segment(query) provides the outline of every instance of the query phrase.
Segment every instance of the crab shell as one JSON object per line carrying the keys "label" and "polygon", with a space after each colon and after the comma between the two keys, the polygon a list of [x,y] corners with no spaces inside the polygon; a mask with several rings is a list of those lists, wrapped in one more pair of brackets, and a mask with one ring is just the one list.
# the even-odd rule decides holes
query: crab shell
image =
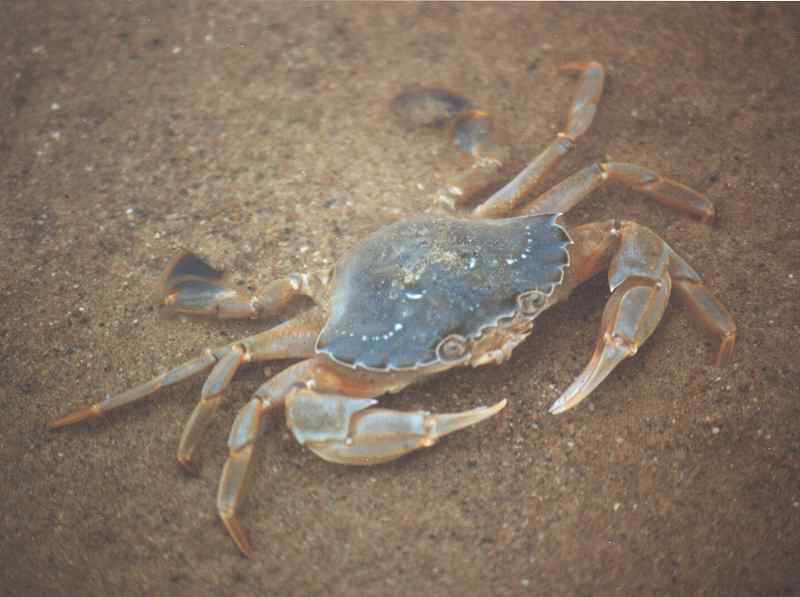
{"label": "crab shell", "polygon": [[[344,366],[380,371],[412,370],[439,364],[449,356],[442,352],[448,338],[467,343],[478,339],[487,329],[516,314],[523,296],[547,299],[562,282],[569,260],[568,245],[572,242],[566,231],[557,221],[558,215],[537,215],[495,220],[463,220],[446,217],[424,216],[395,223],[376,232],[349,253],[337,264],[330,297],[330,315],[317,340],[316,350]],[[535,300],[536,307],[545,301]]]}

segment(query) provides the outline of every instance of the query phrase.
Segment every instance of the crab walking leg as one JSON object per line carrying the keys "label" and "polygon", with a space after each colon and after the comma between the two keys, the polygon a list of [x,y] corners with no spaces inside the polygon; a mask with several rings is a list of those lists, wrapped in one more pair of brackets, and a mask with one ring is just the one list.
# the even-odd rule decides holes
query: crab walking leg
{"label": "crab walking leg", "polygon": [[217,497],[217,507],[220,518],[242,554],[248,557],[252,556],[252,549],[246,533],[240,524],[237,514],[245,495],[252,469],[250,465],[257,438],[263,426],[263,416],[266,412],[284,404],[287,395],[306,384],[313,374],[314,360],[310,359],[296,364],[286,369],[260,386],[249,403],[241,409],[232,426],[228,441],[229,455],[222,472]]}
{"label": "crab walking leg", "polygon": [[[218,385],[218,381],[224,379],[235,358],[234,353],[244,350],[238,357],[246,360],[263,361],[275,359],[307,357],[313,354],[316,336],[321,328],[323,316],[321,309],[313,309],[294,319],[258,334],[221,348],[206,350],[203,354],[148,381],[118,395],[108,395],[99,402],[76,410],[49,423],[49,428],[58,428],[77,423],[87,419],[98,417],[110,411],[151,396],[163,387],[172,385],[214,368],[209,379],[215,378],[214,385]],[[223,368],[218,364],[229,359]]]}
{"label": "crab walking leg", "polygon": [[164,272],[161,285],[160,302],[168,313],[198,316],[210,316],[222,319],[234,319],[264,317],[275,314],[287,306],[298,296],[316,298],[327,283],[327,273],[321,272],[294,274],[271,282],[259,296],[250,297],[226,281],[223,272],[215,269],[193,253],[182,253],[172,260]]}
{"label": "crab walking leg", "polygon": [[210,421],[217,409],[223,392],[228,386],[241,365],[245,362],[246,354],[242,346],[235,346],[217,362],[203,385],[201,397],[183,431],[179,444],[177,455],[177,464],[186,473],[196,477],[199,472],[194,458],[194,453]]}
{"label": "crab walking leg", "polygon": [[564,64],[560,69],[565,72],[576,72],[580,73],[576,95],[570,108],[565,129],[523,170],[506,185],[473,210],[472,216],[479,218],[494,218],[506,216],[522,203],[527,195],[558,163],[574,146],[576,140],[585,134],[591,125],[603,90],[605,73],[603,66],[597,62]]}
{"label": "crab walking leg", "polygon": [[736,341],[736,326],[732,316],[723,304],[711,294],[703,284],[698,274],[679,256],[674,255],[670,270],[675,293],[692,316],[695,322],[710,335],[719,341],[719,348],[716,355],[715,366],[721,366],[730,360]]}
{"label": "crab walking leg", "polygon": [[592,192],[611,181],[617,181],[629,187],[644,192],[661,204],[697,217],[705,223],[710,223],[715,213],[713,204],[703,195],[681,184],[640,166],[631,164],[611,162],[590,165],[560,183],[534,200],[524,211],[529,214],[565,213],[589,196]]}
{"label": "crab walking leg", "polygon": [[286,323],[246,339],[235,345],[216,363],[203,387],[200,399],[184,429],[180,441],[177,456],[177,464],[190,475],[197,475],[198,471],[194,456],[196,450],[219,405],[223,393],[242,364],[253,361],[265,361],[286,358],[309,357],[314,354],[314,343],[324,322],[322,309],[316,308]]}
{"label": "crab walking leg", "polygon": [[306,446],[326,461],[343,464],[358,465],[373,465],[396,459],[415,450],[433,445],[443,436],[478,423],[496,414],[506,406],[506,399],[490,407],[482,407],[456,414],[432,414],[425,411],[403,412],[386,409],[370,408],[377,402],[372,399],[356,399],[336,394],[323,394],[308,390],[301,390],[289,397],[286,404],[287,422],[299,443]]}
{"label": "crab walking leg", "polygon": [[98,417],[110,411],[151,396],[163,387],[169,386],[209,370],[218,360],[211,351],[207,350],[204,354],[172,369],[169,371],[118,395],[108,395],[101,401],[86,407],[81,408],[50,422],[48,426],[53,429],[71,425],[87,419]]}
{"label": "crab walking leg", "polygon": [[588,365],[550,408],[550,413],[559,414],[576,406],[594,390],[620,362],[636,353],[638,349],[650,336],[660,321],[668,302],[672,283],[668,270],[673,253],[667,244],[651,231],[632,222],[623,222],[620,231],[621,237],[618,252],[613,256],[609,273],[609,284],[612,294],[604,310],[597,345]]}

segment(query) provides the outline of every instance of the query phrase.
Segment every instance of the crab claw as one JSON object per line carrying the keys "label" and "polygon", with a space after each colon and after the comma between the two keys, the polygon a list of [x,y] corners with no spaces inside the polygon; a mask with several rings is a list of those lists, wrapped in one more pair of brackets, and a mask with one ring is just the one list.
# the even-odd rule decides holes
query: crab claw
{"label": "crab claw", "polygon": [[636,354],[639,348],[651,335],[660,321],[668,303],[672,284],[665,266],[671,254],[671,249],[650,230],[631,222],[624,222],[621,228],[621,246],[609,270],[609,285],[613,292],[605,307],[601,323],[601,332],[594,353],[585,369],[550,408],[551,414],[559,414],[574,407],[590,394],[609,374],[623,360]]}
{"label": "crab claw", "polygon": [[610,373],[618,364],[631,354],[630,349],[619,343],[607,343],[603,342],[596,350],[589,363],[583,371],[552,405],[548,411],[552,414],[560,414],[574,407],[589,395]]}
{"label": "crab claw", "polygon": [[491,406],[482,406],[465,412],[450,414],[441,414],[429,415],[426,419],[425,423],[430,426],[429,437],[431,443],[446,435],[476,424],[485,420],[500,412],[507,404],[507,400],[505,399]]}
{"label": "crab claw", "polygon": [[[354,399],[332,394],[320,394],[300,389],[287,403],[287,421],[297,440],[325,460],[341,464],[360,465],[376,464],[393,460],[418,449],[432,446],[442,437],[485,420],[496,414],[506,406],[507,401],[503,400],[489,407],[480,407],[464,412],[448,414],[432,414],[426,411],[404,412],[380,408],[370,408],[375,401],[368,399]],[[324,428],[320,427],[319,422],[324,422]]]}
{"label": "crab claw", "polygon": [[158,301],[165,308],[166,314],[202,316],[241,317],[255,314],[255,309],[250,299],[228,284],[222,271],[215,269],[195,254],[185,251],[172,260],[163,274]]}

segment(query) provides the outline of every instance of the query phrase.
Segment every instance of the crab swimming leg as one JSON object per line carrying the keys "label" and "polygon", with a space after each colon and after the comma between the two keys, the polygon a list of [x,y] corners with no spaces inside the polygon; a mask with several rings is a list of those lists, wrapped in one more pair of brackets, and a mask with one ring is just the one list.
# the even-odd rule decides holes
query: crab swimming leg
{"label": "crab swimming leg", "polygon": [[710,223],[713,219],[715,211],[714,206],[705,196],[678,182],[671,180],[643,167],[631,164],[611,162],[607,163],[592,164],[566,179],[538,197],[523,211],[528,214],[540,214],[565,213],[587,197],[594,191],[609,182],[616,181],[647,194],[661,204],[697,217],[705,223]]}
{"label": "crab swimming leg", "polygon": [[201,436],[217,407],[222,394],[241,365],[245,363],[279,359],[308,357],[314,353],[314,343],[323,323],[324,317],[321,309],[317,308],[308,311],[300,316],[268,330],[218,349],[209,349],[203,354],[151,380],[118,395],[109,395],[100,402],[76,410],[49,423],[50,428],[59,428],[103,415],[110,411],[151,396],[163,387],[174,384],[206,371],[211,370],[202,390],[201,398],[185,428],[178,448],[178,464],[188,472],[195,472],[192,458]]}
{"label": "crab swimming leg", "polygon": [[455,143],[461,152],[473,160],[472,167],[451,177],[436,193],[436,200],[453,210],[462,208],[483,191],[501,183],[504,177],[503,168],[507,162],[510,154],[509,146],[497,142],[493,122],[489,114],[481,110],[472,109],[460,116],[453,125],[453,134]]}
{"label": "crab swimming leg", "polygon": [[492,119],[487,112],[475,108],[470,100],[440,88],[418,88],[400,94],[392,100],[392,109],[406,124],[436,128],[447,128],[459,152],[473,162],[470,168],[452,177],[436,194],[438,200],[452,209],[459,209],[482,191],[501,182],[503,175],[501,171],[507,160],[510,152],[506,144],[498,142]]}
{"label": "crab swimming leg", "polygon": [[227,281],[223,272],[212,267],[199,257],[189,252],[184,252],[175,257],[168,265],[162,277],[160,292],[160,302],[167,314],[216,317],[222,319],[234,319],[264,317],[274,315],[299,296],[307,296],[315,300],[329,281],[326,272],[295,274],[271,282],[259,296],[249,297]]}
{"label": "crab swimming leg", "polygon": [[589,277],[610,258],[609,283],[612,294],[604,310],[597,345],[588,365],[550,408],[550,413],[559,414],[574,407],[590,394],[623,359],[633,356],[654,331],[665,311],[673,284],[673,275],[684,300],[690,304],[695,315],[707,329],[719,337],[721,341],[717,363],[729,356],[735,342],[735,326],[729,313],[702,285],[699,277],[666,243],[650,230],[633,222],[624,221],[618,230],[613,222],[590,224],[574,230],[576,265],[577,272],[567,286],[572,286]]}
{"label": "crab swimming leg", "polygon": [[472,216],[478,218],[495,218],[507,216],[524,201],[526,196],[559,162],[574,146],[577,139],[587,132],[593,121],[603,90],[605,74],[603,66],[595,61],[586,63],[571,63],[562,65],[561,72],[579,72],[577,91],[568,114],[567,125],[547,147],[537,156],[516,177],[473,210]]}
{"label": "crab swimming leg", "polygon": [[[471,168],[453,177],[437,193],[437,199],[451,209],[460,209],[485,190],[502,181],[504,177],[502,170],[509,157],[510,151],[507,144],[500,142],[488,112],[474,108],[469,100],[442,89],[422,88],[398,95],[392,102],[393,110],[408,123],[440,128],[449,122],[455,144],[462,154],[473,160]],[[475,209],[472,215],[479,218],[500,217],[509,214],[540,181],[573,148],[575,141],[587,131],[593,120],[603,89],[605,73],[603,66],[596,62],[570,63],[561,66],[561,72],[579,72],[578,88],[568,114],[567,126],[520,174]]]}

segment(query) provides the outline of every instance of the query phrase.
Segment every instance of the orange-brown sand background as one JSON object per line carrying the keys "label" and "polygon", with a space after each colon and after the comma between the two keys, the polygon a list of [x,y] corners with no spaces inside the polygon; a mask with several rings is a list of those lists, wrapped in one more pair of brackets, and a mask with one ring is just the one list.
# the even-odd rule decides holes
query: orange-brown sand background
{"label": "orange-brown sand background", "polygon": [[[204,595],[800,595],[800,206],[800,12],[796,5],[364,4],[274,4],[259,2],[7,2],[0,20],[0,465],[0,594],[13,596]],[[653,338],[578,409],[554,418],[546,410],[583,366],[592,351],[607,290],[599,278],[539,321],[535,334],[504,367],[456,371],[387,401],[395,407],[454,411],[509,398],[505,412],[426,451],[389,465],[363,469],[329,465],[297,445],[279,419],[264,436],[244,520],[258,556],[243,560],[217,519],[213,506],[229,425],[264,375],[255,366],[236,378],[210,430],[200,479],[179,475],[173,459],[181,429],[199,396],[200,378],[162,392],[158,398],[87,425],[49,433],[47,420],[152,377],[202,350],[260,330],[260,324],[164,321],[149,302],[163,266],[180,247],[192,247],[255,288],[291,271],[323,267],[379,226],[426,209],[437,186],[464,165],[443,136],[402,126],[388,109],[392,96],[412,84],[445,86],[475,99],[509,133],[514,165],[523,165],[559,131],[575,84],[555,70],[562,61],[599,60],[608,67],[608,87],[594,126],[550,183],[600,158],[636,162],[701,190],[716,203],[719,220],[708,228],[617,186],[600,191],[567,219],[577,223],[618,216],[651,226],[692,263],[737,319],[741,337],[730,367],[711,367],[713,347],[678,308],[670,310]]]}

